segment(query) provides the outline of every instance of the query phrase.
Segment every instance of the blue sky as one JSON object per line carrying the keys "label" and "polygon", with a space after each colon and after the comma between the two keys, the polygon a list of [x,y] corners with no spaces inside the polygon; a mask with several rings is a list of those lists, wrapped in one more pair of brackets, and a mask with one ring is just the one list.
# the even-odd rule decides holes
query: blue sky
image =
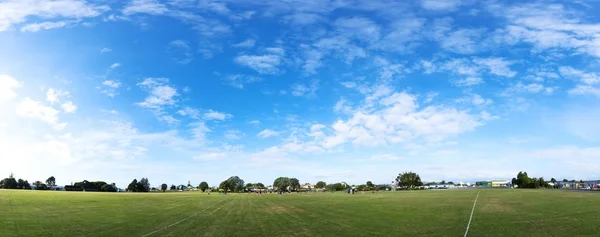
{"label": "blue sky", "polygon": [[533,176],[575,179],[599,179],[600,164],[600,19],[597,13],[600,3],[592,1],[545,1],[531,2],[450,0],[396,1],[212,1],[184,0],[82,1],[76,0],[32,1],[0,0],[0,175],[14,174],[29,180],[44,180],[53,174],[61,185],[81,180],[102,180],[124,186],[134,178],[148,177],[152,185],[208,182],[212,186],[234,174],[250,182],[270,183],[279,176],[297,177],[304,183],[317,181],[359,183],[388,183],[401,171],[416,171],[426,181],[471,181],[481,179],[510,178],[523,169]]}

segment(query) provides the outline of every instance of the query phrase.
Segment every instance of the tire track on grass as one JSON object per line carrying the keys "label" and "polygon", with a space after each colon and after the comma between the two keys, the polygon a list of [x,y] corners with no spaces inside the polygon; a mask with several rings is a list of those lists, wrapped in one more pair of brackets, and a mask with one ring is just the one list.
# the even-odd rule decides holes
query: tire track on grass
{"label": "tire track on grass", "polygon": [[196,216],[209,209],[217,205],[218,204],[224,203],[225,201],[232,200],[232,198],[226,198],[222,200],[199,211],[187,217],[169,225],[160,229],[158,229],[149,233],[142,235],[142,237],[146,237],[154,234],[169,228],[170,227],[177,225]]}

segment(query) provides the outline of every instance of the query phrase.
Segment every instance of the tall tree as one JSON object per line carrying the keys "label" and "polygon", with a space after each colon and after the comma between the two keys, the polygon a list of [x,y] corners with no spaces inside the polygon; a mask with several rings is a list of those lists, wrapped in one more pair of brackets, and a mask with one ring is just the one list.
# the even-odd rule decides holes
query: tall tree
{"label": "tall tree", "polygon": [[16,179],[15,179],[13,174],[11,173],[8,178],[3,179],[1,183],[2,183],[1,188],[8,189],[17,189],[18,187],[18,183]]}
{"label": "tall tree", "polygon": [[204,181],[200,183],[198,187],[198,189],[199,189],[203,192],[205,192],[209,187],[208,183]]}
{"label": "tall tree", "polygon": [[260,189],[264,189],[265,187],[265,185],[264,184],[259,182],[260,183],[256,183],[255,187],[256,185],[256,188]]}
{"label": "tall tree", "polygon": [[44,183],[40,181],[36,181],[32,184],[34,185],[36,190],[47,190],[49,189],[47,185]]}
{"label": "tall tree", "polygon": [[170,190],[174,191],[175,190],[177,189],[177,186],[173,184],[172,184],[170,188]]}
{"label": "tall tree", "polygon": [[323,181],[318,181],[315,186],[315,188],[320,188],[318,189],[323,188],[327,185],[324,181]]}
{"label": "tall tree", "polygon": [[138,183],[137,179],[134,179],[128,186],[127,190],[130,192],[138,192]]}
{"label": "tall tree", "polygon": [[373,183],[371,181],[367,181],[366,184],[367,187],[370,188],[374,187]]}
{"label": "tall tree", "polygon": [[47,186],[51,187],[56,186],[56,180],[54,176],[50,176],[46,181]]}
{"label": "tall tree", "polygon": [[161,186],[161,190],[164,192],[167,190],[168,186],[166,183],[163,183]]}
{"label": "tall tree", "polygon": [[27,180],[18,179],[17,184],[17,188],[20,189],[31,189],[31,185],[29,184]]}
{"label": "tall tree", "polygon": [[287,177],[280,177],[276,179],[275,179],[273,183],[273,187],[277,188],[277,190],[282,191],[286,191],[288,187],[289,185],[290,187],[290,179]]}
{"label": "tall tree", "polygon": [[422,186],[423,184],[419,175],[413,172],[405,172],[399,174],[396,179],[396,183],[400,186],[402,187],[413,188],[418,186]]}
{"label": "tall tree", "polygon": [[138,183],[137,189],[138,187],[138,192],[148,192],[150,189],[150,184],[148,179],[146,178],[142,178]]}
{"label": "tall tree", "polygon": [[237,176],[231,176],[231,177],[224,181],[223,181],[219,187],[227,192],[230,190],[237,192],[239,192],[243,190],[244,186],[245,183],[243,179],[242,179]]}
{"label": "tall tree", "polygon": [[296,178],[292,178],[290,179],[289,180],[289,184],[292,190],[296,191],[296,190],[300,189],[301,185],[300,186],[300,181]]}

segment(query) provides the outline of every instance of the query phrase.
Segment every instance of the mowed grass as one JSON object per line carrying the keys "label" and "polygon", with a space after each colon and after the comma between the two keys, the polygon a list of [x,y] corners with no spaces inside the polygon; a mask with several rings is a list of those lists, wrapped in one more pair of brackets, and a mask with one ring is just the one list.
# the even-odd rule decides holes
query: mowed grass
{"label": "mowed grass", "polygon": [[[0,236],[143,236],[149,234],[153,236],[463,236],[478,190],[449,190],[386,192],[349,195],[345,193],[310,193],[278,195],[229,194],[225,195],[194,192],[164,193],[100,193],[25,191],[0,190]],[[592,193],[539,190],[482,190],[468,236],[600,236],[600,194]]]}

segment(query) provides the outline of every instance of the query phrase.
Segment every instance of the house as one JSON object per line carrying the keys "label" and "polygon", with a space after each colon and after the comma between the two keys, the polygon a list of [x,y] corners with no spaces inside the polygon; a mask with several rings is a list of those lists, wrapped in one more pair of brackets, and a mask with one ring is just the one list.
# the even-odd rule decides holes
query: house
{"label": "house", "polygon": [[585,186],[585,182],[580,182],[574,181],[576,182],[570,181],[557,181],[558,188],[565,189],[583,189]]}
{"label": "house", "polygon": [[600,180],[591,180],[589,181],[584,181],[584,188],[587,189],[596,190],[600,189]]}
{"label": "house", "polygon": [[301,189],[310,190],[314,189],[314,185],[313,185],[309,183],[305,183],[304,185],[301,185]]}

